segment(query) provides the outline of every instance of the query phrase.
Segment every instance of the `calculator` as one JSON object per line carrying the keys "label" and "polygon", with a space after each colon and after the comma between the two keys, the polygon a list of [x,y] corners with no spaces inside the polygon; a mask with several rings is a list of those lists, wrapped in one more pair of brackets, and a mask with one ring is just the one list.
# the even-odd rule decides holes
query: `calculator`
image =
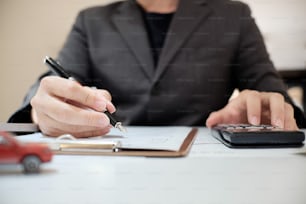
{"label": "calculator", "polygon": [[269,148],[278,147],[298,147],[302,146],[305,139],[304,131],[298,131],[286,130],[270,125],[261,125],[239,124],[221,124],[216,126],[211,129],[212,135],[224,144],[229,147],[234,148],[248,148],[265,147]]}

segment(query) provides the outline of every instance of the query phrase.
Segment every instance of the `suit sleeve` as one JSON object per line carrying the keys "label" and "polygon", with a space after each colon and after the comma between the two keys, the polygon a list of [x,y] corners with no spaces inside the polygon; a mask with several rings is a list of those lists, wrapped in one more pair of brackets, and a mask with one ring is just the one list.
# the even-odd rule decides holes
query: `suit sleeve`
{"label": "suit sleeve", "polygon": [[[83,24],[84,19],[82,11],[78,16],[74,25],[73,26],[71,31],[58,57],[58,60],[65,69],[75,77],[79,80],[83,78],[82,82],[86,85],[89,78],[88,75],[88,70],[89,64],[87,43],[85,31]],[[8,122],[13,123],[32,123],[31,114],[31,110],[32,108],[30,102],[32,98],[36,93],[40,83],[41,79],[52,74],[51,72],[47,72],[41,76],[32,86],[26,95],[21,106],[8,120]]]}
{"label": "suit sleeve", "polygon": [[247,89],[251,89],[261,91],[272,92],[276,92],[280,93],[285,97],[286,101],[293,105],[294,109],[295,118],[297,123],[300,128],[306,127],[306,120],[303,112],[299,108],[295,106],[290,98],[287,93],[287,89],[285,84],[276,70],[274,66],[269,57],[269,55],[266,49],[263,38],[254,20],[251,16],[251,11],[247,5],[243,4],[242,14],[240,18],[240,37],[239,44],[235,61],[236,65],[233,70],[233,76],[235,76],[234,80],[237,86],[240,90]]}

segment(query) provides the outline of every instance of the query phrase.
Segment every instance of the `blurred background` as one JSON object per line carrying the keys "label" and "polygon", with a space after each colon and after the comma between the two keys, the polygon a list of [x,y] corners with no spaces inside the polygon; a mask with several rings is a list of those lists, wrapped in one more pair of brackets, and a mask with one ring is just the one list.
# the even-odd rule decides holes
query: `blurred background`
{"label": "blurred background", "polygon": [[[82,9],[96,5],[105,5],[115,0],[19,0],[0,0],[0,110],[0,122],[5,122],[8,118],[20,105],[26,92],[40,74],[48,69],[43,64],[43,58],[47,55],[56,57],[58,52],[61,48],[72,25],[78,12]],[[306,0],[242,0],[250,6],[257,23],[264,36],[269,53],[277,69],[281,71],[285,77],[289,77],[293,76],[293,83],[296,77],[306,70]],[[301,100],[303,92],[298,88],[294,88],[292,93],[296,95],[297,100]],[[297,70],[303,72],[294,72]],[[301,82],[305,82],[303,78]]]}

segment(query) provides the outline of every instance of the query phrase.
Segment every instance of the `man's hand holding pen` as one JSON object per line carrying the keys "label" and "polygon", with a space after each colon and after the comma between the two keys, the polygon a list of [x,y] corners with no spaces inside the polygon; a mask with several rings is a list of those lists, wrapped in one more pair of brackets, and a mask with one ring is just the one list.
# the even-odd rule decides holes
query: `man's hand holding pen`
{"label": "man's hand holding pen", "polygon": [[126,130],[121,123],[114,118],[111,113],[115,112],[115,108],[111,101],[111,96],[109,92],[105,90],[94,89],[84,86],[79,83],[57,62],[50,57],[46,57],[44,62],[46,63],[53,72],[59,76],[49,76],[42,79],[36,95],[31,99],[32,113],[32,120],[37,123],[41,131],[45,134],[51,136],[58,136],[64,134],[70,134],[79,137],[85,137],[103,135],[109,132],[111,125],[117,128],[121,131],[126,132]]}
{"label": "man's hand holding pen", "polygon": [[115,108],[111,101],[111,96],[109,92],[105,90],[93,89],[81,85],[77,82],[56,76],[49,76],[42,79],[38,91],[31,101],[32,109],[32,117],[34,122],[38,124],[41,131],[45,134],[51,136],[57,136],[69,133],[76,137],[85,137],[101,135],[108,133],[111,127],[109,117],[103,112],[107,110],[111,113],[115,112]]}

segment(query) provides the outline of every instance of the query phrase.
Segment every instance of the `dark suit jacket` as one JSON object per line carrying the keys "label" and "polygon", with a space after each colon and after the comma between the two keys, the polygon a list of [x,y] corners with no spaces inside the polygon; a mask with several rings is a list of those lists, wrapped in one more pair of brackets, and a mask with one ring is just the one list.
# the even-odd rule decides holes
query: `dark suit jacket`
{"label": "dark suit jacket", "polygon": [[[147,34],[139,8],[133,0],[115,3],[105,6],[89,8],[80,12],[63,48],[58,59],[65,68],[86,85],[109,90],[113,97],[113,102],[117,108],[116,116],[127,125],[203,125],[210,112],[215,111],[225,106],[234,88],[245,89],[253,89],[261,91],[273,91],[282,93],[288,99],[285,86],[271,63],[261,35],[250,13],[249,7],[243,3],[224,0],[181,0],[177,11],[173,17],[157,67],[154,66]],[[29,120],[30,101],[38,86],[39,80],[32,88],[28,94],[21,109],[11,117],[11,122],[17,122]],[[296,116],[300,125],[304,115],[296,109]]]}

